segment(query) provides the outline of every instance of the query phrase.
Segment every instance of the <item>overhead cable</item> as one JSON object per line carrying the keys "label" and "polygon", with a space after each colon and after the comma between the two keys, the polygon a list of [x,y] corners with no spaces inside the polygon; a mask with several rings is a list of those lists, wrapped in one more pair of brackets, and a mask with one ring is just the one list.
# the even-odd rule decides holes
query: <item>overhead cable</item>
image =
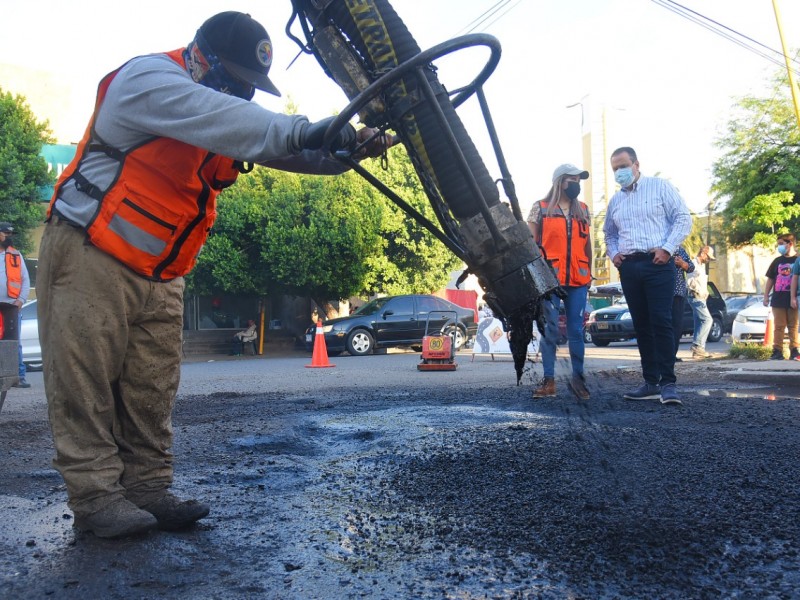
{"label": "overhead cable", "polygon": [[[785,61],[783,53],[779,50],[768,46],[742,33],[720,23],[672,0],[651,0],[652,2],[713,32],[749,51],[777,65],[785,68]],[[795,59],[790,60],[800,67],[800,63]],[[793,69],[796,73],[800,74],[797,69]]]}
{"label": "overhead cable", "polygon": [[499,10],[511,2],[511,0],[498,0],[485,11],[459,30],[456,34],[456,36],[470,33],[480,26],[484,22],[495,14]]}

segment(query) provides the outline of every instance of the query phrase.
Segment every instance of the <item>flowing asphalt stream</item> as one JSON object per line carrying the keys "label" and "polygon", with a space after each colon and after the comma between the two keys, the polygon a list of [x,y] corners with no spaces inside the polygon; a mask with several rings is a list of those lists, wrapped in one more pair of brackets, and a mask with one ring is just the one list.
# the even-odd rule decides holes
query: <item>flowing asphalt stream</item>
{"label": "flowing asphalt stream", "polygon": [[724,375],[725,360],[678,363],[684,407],[662,407],[657,401],[629,402],[620,395],[640,382],[634,355],[612,348],[594,349],[588,362],[591,401],[580,404],[561,383],[558,398],[531,400],[531,387],[542,366],[534,362],[518,387],[510,358],[459,356],[456,372],[418,373],[418,354],[402,353],[363,357],[331,357],[334,369],[308,369],[308,354],[186,362],[175,414],[175,491],[212,502],[212,514],[191,530],[110,541],[74,531],[62,480],[50,465],[52,450],[40,373],[30,375],[31,390],[11,390],[0,418],[0,598],[221,598],[331,599],[602,598],[800,598],[800,471],[797,467],[800,408],[794,386],[735,381]]}

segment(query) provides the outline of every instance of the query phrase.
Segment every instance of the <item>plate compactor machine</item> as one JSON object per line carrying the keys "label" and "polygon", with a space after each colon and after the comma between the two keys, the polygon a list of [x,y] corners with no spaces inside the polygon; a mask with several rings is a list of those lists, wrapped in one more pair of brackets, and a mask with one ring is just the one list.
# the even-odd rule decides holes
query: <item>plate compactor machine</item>
{"label": "plate compactor machine", "polygon": [[422,350],[421,359],[416,368],[421,371],[453,371],[457,369],[455,358],[456,349],[455,338],[457,330],[457,312],[451,311],[454,316],[443,325],[438,333],[429,334],[430,313],[426,322],[425,334],[422,340]]}

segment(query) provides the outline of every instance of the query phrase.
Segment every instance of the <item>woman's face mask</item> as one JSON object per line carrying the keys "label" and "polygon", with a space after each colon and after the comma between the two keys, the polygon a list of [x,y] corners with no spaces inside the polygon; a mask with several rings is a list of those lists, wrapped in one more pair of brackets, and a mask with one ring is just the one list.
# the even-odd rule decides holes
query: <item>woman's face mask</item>
{"label": "woman's face mask", "polygon": [[580,183],[576,181],[568,181],[565,189],[564,190],[565,195],[571,200],[575,200],[579,196],[581,189]]}
{"label": "woman's face mask", "polygon": [[779,244],[777,247],[777,250],[780,255],[785,255],[788,249],[787,245],[783,244]]}

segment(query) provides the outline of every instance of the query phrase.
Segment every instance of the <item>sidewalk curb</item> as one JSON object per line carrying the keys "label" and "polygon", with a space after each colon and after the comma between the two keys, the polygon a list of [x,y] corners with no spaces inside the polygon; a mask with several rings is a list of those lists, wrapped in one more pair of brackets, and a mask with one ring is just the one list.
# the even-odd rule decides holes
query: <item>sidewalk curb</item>
{"label": "sidewalk curb", "polygon": [[735,371],[733,372],[724,372],[721,374],[723,379],[727,380],[768,384],[772,385],[779,384],[800,385],[800,374],[783,371]]}
{"label": "sidewalk curb", "polygon": [[703,369],[712,369],[718,372],[721,378],[726,380],[752,382],[756,383],[800,385],[800,362],[794,361],[752,361],[737,359],[724,359],[719,361],[700,361],[693,365],[697,367],[701,365]]}

